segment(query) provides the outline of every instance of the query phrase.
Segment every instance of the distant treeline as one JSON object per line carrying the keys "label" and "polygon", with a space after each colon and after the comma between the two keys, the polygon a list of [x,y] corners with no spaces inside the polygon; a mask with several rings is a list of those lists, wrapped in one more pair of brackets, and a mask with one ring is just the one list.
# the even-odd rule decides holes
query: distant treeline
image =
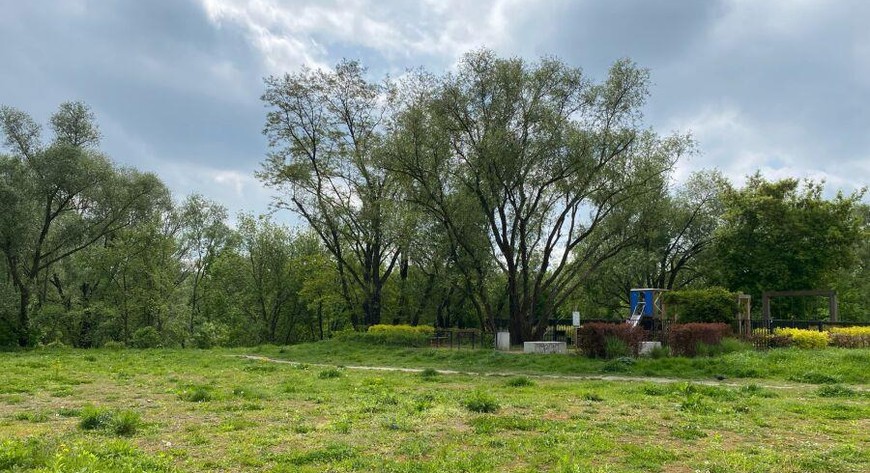
{"label": "distant treeline", "polygon": [[[195,346],[289,343],[326,338],[336,331],[386,323],[493,329],[496,320],[508,320],[513,340],[540,338],[549,320],[577,308],[587,318],[623,317],[628,290],[633,287],[685,288],[718,286],[759,296],[765,290],[834,288],[840,292],[841,318],[870,320],[864,301],[870,299],[870,210],[862,191],[825,198],[823,184],[792,179],[769,181],[757,173],[738,189],[716,171],[698,172],[676,185],[674,165],[696,147],[689,135],[659,136],[642,123],[641,108],[648,93],[649,73],[626,60],[616,62],[603,82],[593,82],[579,70],[551,57],[532,63],[483,51],[467,53],[454,71],[438,75],[414,70],[397,80],[371,81],[361,64],[345,60],[329,71],[306,69],[266,80],[266,133],[270,149],[258,177],[275,191],[276,207],[296,213],[306,224],[293,230],[262,216],[242,214],[231,227],[225,207],[197,195],[176,201],[157,176],[118,166],[99,151],[100,133],[92,112],[82,103],[63,103],[49,121],[49,134],[22,110],[0,108],[0,124],[7,154],[0,154],[0,346],[56,342],[89,348],[111,341],[136,345]],[[774,306],[777,317],[820,317],[826,305],[812,301]]]}

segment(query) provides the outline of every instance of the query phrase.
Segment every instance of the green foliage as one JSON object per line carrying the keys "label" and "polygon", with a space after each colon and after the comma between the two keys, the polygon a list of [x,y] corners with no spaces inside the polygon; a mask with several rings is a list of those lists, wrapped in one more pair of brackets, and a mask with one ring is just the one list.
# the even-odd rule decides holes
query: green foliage
{"label": "green foliage", "polygon": [[104,342],[102,347],[105,349],[110,350],[122,350],[126,348],[126,344],[123,342],[121,342],[113,340],[107,340],[109,341]]}
{"label": "green foliage", "polygon": [[481,413],[494,413],[500,409],[500,405],[497,399],[491,395],[483,391],[477,390],[467,397],[463,402],[465,408],[472,412]]}
{"label": "green foliage", "polygon": [[211,401],[214,397],[213,390],[211,387],[203,385],[192,385],[181,390],[178,394],[179,399],[190,402],[206,402]]}
{"label": "green foliage", "polygon": [[82,408],[79,416],[80,418],[79,427],[84,430],[92,430],[105,429],[109,427],[113,419],[113,414],[110,410],[89,405]]}
{"label": "green foliage", "polygon": [[605,357],[610,359],[615,358],[626,357],[632,355],[632,348],[623,340],[614,336],[609,336],[605,338]]}
{"label": "green foliage", "polygon": [[816,390],[816,394],[821,397],[854,397],[859,394],[854,390],[845,386],[837,384],[831,384],[821,386]]}
{"label": "green foliage", "polygon": [[141,417],[139,413],[131,410],[123,410],[114,414],[110,426],[111,430],[117,435],[122,436],[131,436],[135,434],[140,427],[141,423]]}
{"label": "green foliage", "polygon": [[342,375],[341,371],[335,368],[329,368],[319,372],[318,377],[321,379],[333,379],[341,377]]}
{"label": "green foliage", "polygon": [[420,347],[428,345],[431,338],[434,333],[434,329],[430,326],[386,325],[374,325],[365,332],[357,332],[350,330],[337,333],[335,337],[337,340],[350,341],[356,341],[378,345]]}
{"label": "green foliage", "polygon": [[142,349],[149,348],[155,348],[161,346],[162,342],[162,338],[157,329],[151,326],[143,327],[135,331],[131,340],[131,344],[133,347]]}
{"label": "green foliage", "polygon": [[[758,173],[749,177],[744,188],[727,190],[724,197],[726,210],[716,246],[719,267],[727,287],[732,290],[745,292],[758,299],[763,291],[826,288],[842,268],[853,268],[856,263],[856,250],[862,235],[862,218],[858,210],[862,196],[861,190],[849,196],[838,194],[832,199],[824,198],[824,184],[788,179],[768,181]],[[790,314],[779,312],[781,306],[774,304],[772,308],[774,318],[785,318]],[[802,318],[809,318],[808,314],[792,313]]]}
{"label": "green foliage", "polygon": [[509,379],[505,384],[510,387],[529,387],[535,385],[534,381],[529,378],[525,376],[517,376]]}
{"label": "green foliage", "polygon": [[730,324],[734,322],[737,311],[737,295],[723,288],[717,287],[713,288],[673,291],[665,293],[665,301],[668,305],[668,312],[673,314],[679,323],[723,323]]}
{"label": "green foliage", "polygon": [[436,378],[439,376],[439,372],[435,369],[430,367],[422,370],[420,373],[421,378],[422,378],[426,380],[431,380]]}

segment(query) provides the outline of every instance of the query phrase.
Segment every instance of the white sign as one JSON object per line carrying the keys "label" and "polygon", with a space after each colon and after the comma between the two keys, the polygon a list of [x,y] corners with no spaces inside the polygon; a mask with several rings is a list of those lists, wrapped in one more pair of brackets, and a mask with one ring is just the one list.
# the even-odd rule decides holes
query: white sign
{"label": "white sign", "polygon": [[577,310],[572,313],[573,322],[573,326],[578,327],[580,326],[580,314]]}

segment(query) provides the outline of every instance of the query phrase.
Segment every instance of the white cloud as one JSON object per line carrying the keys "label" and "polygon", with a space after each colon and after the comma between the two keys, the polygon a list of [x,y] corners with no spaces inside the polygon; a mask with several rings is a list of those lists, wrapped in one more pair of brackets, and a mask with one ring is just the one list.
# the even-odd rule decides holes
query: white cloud
{"label": "white cloud", "polygon": [[211,22],[219,26],[231,24],[243,27],[249,40],[261,53],[266,66],[271,72],[282,71],[303,65],[322,67],[333,59],[329,53],[330,47],[361,48],[372,50],[389,59],[401,58],[405,59],[429,56],[450,62],[467,50],[485,45],[493,47],[505,41],[512,13],[518,8],[531,2],[516,0],[492,0],[471,2],[459,0],[442,1],[426,0],[421,4],[399,1],[337,0],[313,3],[287,2],[276,0],[261,0],[249,2],[237,0],[200,0]]}

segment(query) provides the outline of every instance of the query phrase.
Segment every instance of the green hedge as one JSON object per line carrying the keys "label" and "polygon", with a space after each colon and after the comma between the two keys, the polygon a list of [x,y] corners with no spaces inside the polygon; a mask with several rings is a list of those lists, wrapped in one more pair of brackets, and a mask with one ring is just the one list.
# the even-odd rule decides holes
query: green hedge
{"label": "green hedge", "polygon": [[730,324],[735,321],[735,317],[738,309],[737,302],[737,295],[721,287],[713,287],[705,289],[672,291],[665,293],[665,301],[668,306],[667,310],[669,314],[674,314],[678,323],[723,323]]}
{"label": "green hedge", "polygon": [[407,346],[417,347],[426,346],[434,334],[434,328],[430,326],[388,325],[372,325],[366,332],[347,331],[337,333],[335,337],[337,339],[347,341],[356,341],[378,345]]}

